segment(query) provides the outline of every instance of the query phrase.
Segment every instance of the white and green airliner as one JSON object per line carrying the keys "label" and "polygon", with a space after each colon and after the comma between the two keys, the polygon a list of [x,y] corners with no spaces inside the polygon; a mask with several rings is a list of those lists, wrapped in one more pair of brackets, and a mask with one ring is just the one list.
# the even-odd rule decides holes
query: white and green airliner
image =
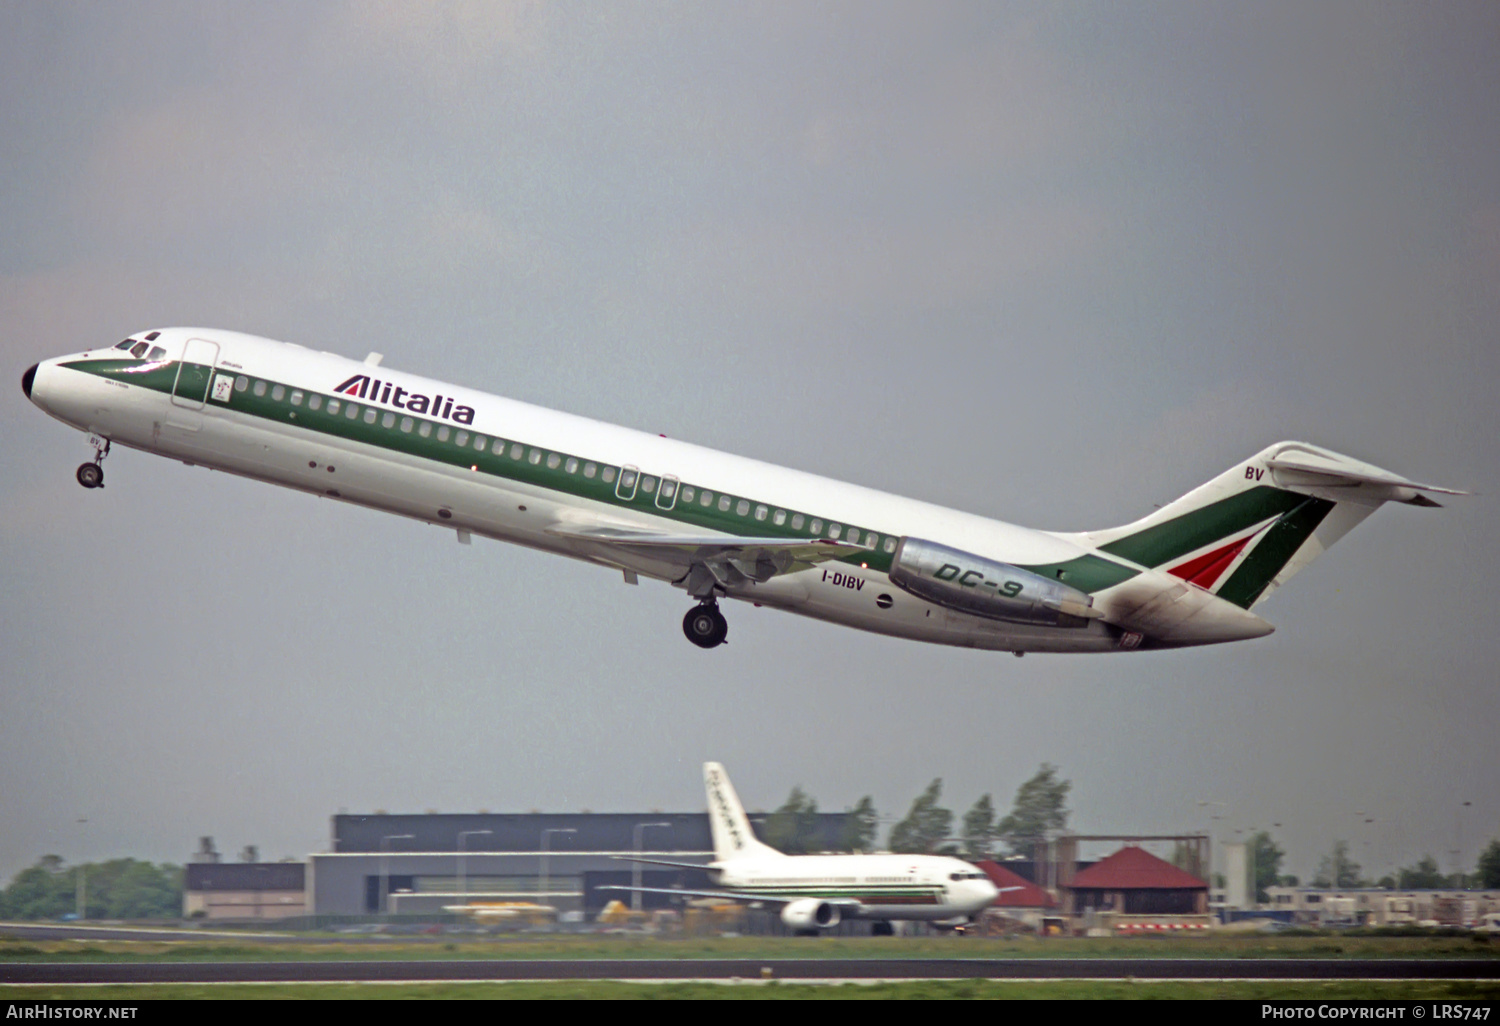
{"label": "white and green airliner", "polygon": [[784,925],[802,934],[836,927],[845,919],[874,920],[875,935],[891,935],[891,921],[924,921],[947,927],[963,927],[1002,893],[987,875],[972,864],[951,856],[912,854],[854,854],[788,855],[756,839],[735,789],[722,765],[711,761],[702,766],[715,859],[705,864],[625,856],[621,860],[705,871],[718,890],[696,890],[607,885],[600,890],[636,891],[688,898],[714,899],[777,908]]}
{"label": "white and green airliner", "polygon": [[88,489],[103,486],[102,460],[116,444],[452,528],[464,544],[474,535],[526,545],[611,567],[632,584],[642,575],[681,587],[695,602],[682,621],[686,637],[705,649],[724,643],[728,628],[718,600],[733,598],[893,636],[942,644],[1015,652],[1112,652],[1209,644],[1262,637],[1274,628],[1251,610],[1385,501],[1435,507],[1429,492],[1450,492],[1302,442],[1278,442],[1134,524],[1079,534],[1034,530],[385,368],[378,353],[362,361],[234,332],[170,327],[136,334],[110,346],[42,361],[23,374],[23,391],[43,411],[90,435],[96,457],[78,468],[77,480]]}

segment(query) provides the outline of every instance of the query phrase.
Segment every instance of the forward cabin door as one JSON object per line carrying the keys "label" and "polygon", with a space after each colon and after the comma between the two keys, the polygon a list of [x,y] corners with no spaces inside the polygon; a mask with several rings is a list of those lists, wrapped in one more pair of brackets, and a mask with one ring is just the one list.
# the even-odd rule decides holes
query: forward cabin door
{"label": "forward cabin door", "polygon": [[186,342],[171,396],[174,405],[193,410],[203,410],[210,385],[213,369],[219,354],[219,347],[216,343],[194,338]]}

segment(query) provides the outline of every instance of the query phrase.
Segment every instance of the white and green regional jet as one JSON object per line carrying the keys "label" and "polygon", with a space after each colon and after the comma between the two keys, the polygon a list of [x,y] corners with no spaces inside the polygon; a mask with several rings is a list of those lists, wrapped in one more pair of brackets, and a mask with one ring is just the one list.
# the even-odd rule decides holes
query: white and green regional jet
{"label": "white and green regional jet", "polygon": [[620,860],[706,871],[716,890],[607,885],[600,889],[722,900],[778,909],[784,925],[801,934],[837,927],[845,919],[874,920],[874,935],[892,935],[892,920],[924,921],[956,929],[969,923],[1003,892],[988,876],[972,864],[951,856],[911,854],[861,854],[787,855],[758,840],[723,766],[712,761],[702,766],[715,858],[706,864],[624,856]]}
{"label": "white and green regional jet", "polygon": [[174,328],[140,333],[108,347],[42,361],[24,372],[23,390],[45,412],[90,435],[97,456],[76,471],[80,485],[103,486],[102,460],[116,444],[450,527],[465,544],[476,534],[611,566],[633,584],[642,575],[682,587],[695,602],[682,623],[688,639],[706,649],[724,643],[728,629],[718,599],[734,598],[875,632],[929,642],[1012,652],[1110,652],[1200,645],[1262,637],[1274,629],[1251,609],[1387,500],[1434,507],[1427,492],[1450,492],[1305,443],[1278,442],[1134,524],[1096,531],[1063,533],[1030,529],[384,368],[378,353],[361,361],[228,331]]}

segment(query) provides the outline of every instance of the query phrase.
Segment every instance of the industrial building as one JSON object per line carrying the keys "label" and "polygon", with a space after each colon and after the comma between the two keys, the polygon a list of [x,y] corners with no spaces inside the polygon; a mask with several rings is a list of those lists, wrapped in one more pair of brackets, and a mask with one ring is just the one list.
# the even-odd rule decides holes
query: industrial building
{"label": "industrial building", "polygon": [[[713,858],[708,814],[694,813],[426,814],[337,815],[332,822],[332,852],[309,855],[308,891],[312,913],[319,916],[440,913],[444,906],[474,901],[539,903],[554,906],[564,918],[593,917],[609,900],[631,896],[598,889],[605,885],[702,888],[710,885],[705,873],[621,861],[622,854],[704,864]],[[818,814],[815,832],[828,850],[836,848],[845,825],[845,814]],[[642,894],[640,908],[666,908],[671,901],[666,895]],[[764,814],[749,816],[758,833],[763,833]]]}

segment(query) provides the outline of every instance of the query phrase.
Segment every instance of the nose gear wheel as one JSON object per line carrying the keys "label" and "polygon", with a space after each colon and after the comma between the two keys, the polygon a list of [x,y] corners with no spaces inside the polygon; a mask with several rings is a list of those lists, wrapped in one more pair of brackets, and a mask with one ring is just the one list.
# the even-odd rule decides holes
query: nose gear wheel
{"label": "nose gear wheel", "polygon": [[102,466],[102,462],[109,453],[111,444],[109,439],[101,439],[96,436],[91,436],[90,441],[95,449],[96,455],[92,462],[82,464],[77,468],[76,477],[80,485],[86,488],[91,489],[103,487],[104,476]]}

